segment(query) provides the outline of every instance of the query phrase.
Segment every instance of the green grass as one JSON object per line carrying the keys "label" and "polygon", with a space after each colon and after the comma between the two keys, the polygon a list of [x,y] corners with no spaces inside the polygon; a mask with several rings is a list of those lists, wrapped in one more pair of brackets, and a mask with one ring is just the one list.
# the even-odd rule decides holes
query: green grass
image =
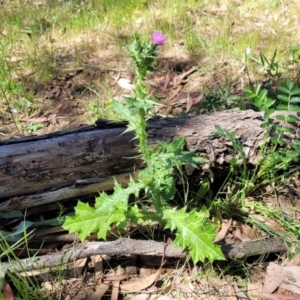
{"label": "green grass", "polygon": [[[29,1],[23,6],[12,6],[8,5],[1,10],[0,15],[4,25],[2,32],[3,45],[9,49],[8,58],[15,58],[20,59],[18,66],[20,75],[31,71],[36,72],[36,80],[46,80],[54,76],[58,68],[56,57],[61,53],[75,52],[74,60],[79,60],[84,51],[98,52],[107,47],[112,51],[117,51],[116,43],[109,33],[121,36],[129,36],[136,31],[146,36],[154,29],[160,30],[168,35],[166,51],[177,43],[182,43],[190,55],[199,55],[206,60],[209,58],[209,62],[203,65],[199,59],[199,66],[204,70],[213,68],[229,61],[232,57],[233,51],[242,58],[246,47],[250,47],[257,56],[261,50],[269,57],[276,48],[281,56],[284,52],[288,56],[290,47],[296,48],[299,28],[296,16],[296,2],[292,1],[288,4],[273,5],[273,1],[246,2],[237,6],[233,1],[215,1],[209,4],[204,1],[135,1],[131,0],[123,1],[104,1],[99,0],[86,3],[81,5],[79,1],[66,1],[62,2],[52,1],[48,4],[34,5]],[[140,18],[142,23],[136,23]]]}

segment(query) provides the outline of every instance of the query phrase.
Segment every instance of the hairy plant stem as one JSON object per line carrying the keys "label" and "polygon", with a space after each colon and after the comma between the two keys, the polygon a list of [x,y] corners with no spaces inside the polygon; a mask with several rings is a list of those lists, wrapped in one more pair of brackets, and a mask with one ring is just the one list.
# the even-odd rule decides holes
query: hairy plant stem
{"label": "hairy plant stem", "polygon": [[150,155],[147,143],[146,121],[146,117],[145,112],[143,108],[140,108],[138,112],[139,115],[138,126],[136,133],[137,136],[139,141],[139,147],[141,152],[143,156],[144,161],[148,164],[150,159]]}

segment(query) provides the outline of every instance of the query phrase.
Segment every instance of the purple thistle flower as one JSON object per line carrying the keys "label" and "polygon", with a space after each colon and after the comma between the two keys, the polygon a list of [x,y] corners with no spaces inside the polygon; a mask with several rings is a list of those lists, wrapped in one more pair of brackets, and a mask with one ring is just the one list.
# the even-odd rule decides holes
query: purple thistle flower
{"label": "purple thistle flower", "polygon": [[151,37],[154,44],[159,45],[164,45],[165,41],[166,40],[165,35],[164,36],[161,32],[157,31],[155,31],[151,33]]}

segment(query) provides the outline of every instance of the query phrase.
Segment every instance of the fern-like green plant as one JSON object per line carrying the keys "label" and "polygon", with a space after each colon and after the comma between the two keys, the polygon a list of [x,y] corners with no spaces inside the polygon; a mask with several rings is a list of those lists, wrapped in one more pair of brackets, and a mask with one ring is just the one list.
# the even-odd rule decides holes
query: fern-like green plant
{"label": "fern-like green plant", "polygon": [[265,89],[261,89],[261,85],[257,85],[253,90],[246,88],[243,90],[246,92],[247,98],[251,100],[251,104],[264,114],[265,121],[262,126],[266,129],[265,136],[266,140],[261,149],[260,156],[260,160],[256,168],[256,172],[253,181],[261,180],[260,184],[264,184],[278,179],[283,171],[286,177],[293,172],[297,167],[295,164],[299,159],[299,143],[296,138],[291,138],[292,135],[296,135],[296,124],[298,120],[297,114],[300,110],[300,88],[296,87],[293,82],[287,81],[285,86],[278,86],[277,99],[272,99],[268,97],[268,91]]}
{"label": "fern-like green plant", "polygon": [[297,113],[300,109],[299,103],[300,101],[300,88],[296,87],[293,82],[287,81],[285,86],[278,86],[278,92],[277,99],[269,98],[267,89],[262,89],[261,85],[257,85],[254,89],[246,88],[244,90],[253,107],[264,113],[264,121],[262,125],[265,129],[265,141],[262,145],[258,155],[259,159],[254,169],[250,169],[247,165],[247,158],[242,145],[239,140],[235,137],[234,133],[222,128],[216,125],[216,134],[223,136],[231,142],[232,146],[237,155],[231,159],[230,164],[231,175],[238,174],[237,178],[230,178],[229,183],[234,182],[235,188],[233,193],[230,198],[233,199],[244,199],[261,186],[271,183],[278,182],[299,169],[300,145],[299,141],[295,138],[291,140],[291,136],[296,135],[296,123],[298,120]]}

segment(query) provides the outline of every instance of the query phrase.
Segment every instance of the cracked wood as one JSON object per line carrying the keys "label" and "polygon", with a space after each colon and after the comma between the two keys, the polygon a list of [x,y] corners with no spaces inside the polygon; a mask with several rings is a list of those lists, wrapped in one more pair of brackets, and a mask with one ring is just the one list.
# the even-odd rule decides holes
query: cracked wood
{"label": "cracked wood", "polygon": [[[113,125],[108,128],[99,128],[95,126],[84,126],[42,136],[37,136],[8,140],[0,142],[0,199],[18,202],[23,196],[45,193],[50,191],[73,187],[72,197],[76,197],[75,189],[80,190],[78,182],[89,181],[95,182],[108,180],[115,176],[122,174],[128,174],[142,168],[141,162],[136,158],[137,154],[136,143],[132,133],[123,134],[125,129],[124,124],[116,124],[115,129]],[[214,136],[215,124],[231,131],[239,138],[248,156],[249,163],[255,164],[257,157],[257,150],[263,139],[262,114],[251,110],[243,111],[234,109],[225,111],[212,113],[189,118],[159,118],[148,121],[149,144],[155,144],[159,141],[171,141],[175,138],[181,136],[185,137],[187,148],[191,151],[195,152],[209,160],[209,168],[213,169],[217,176],[219,171],[223,169],[226,164],[235,154],[229,141]]]}

